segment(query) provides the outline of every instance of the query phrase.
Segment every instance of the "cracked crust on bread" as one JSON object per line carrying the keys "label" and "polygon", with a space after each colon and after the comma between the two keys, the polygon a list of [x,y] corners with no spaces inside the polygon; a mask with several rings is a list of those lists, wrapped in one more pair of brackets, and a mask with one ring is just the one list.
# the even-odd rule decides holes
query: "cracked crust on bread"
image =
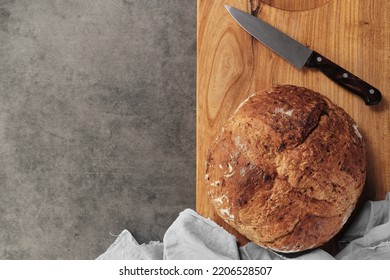
{"label": "cracked crust on bread", "polygon": [[285,85],[256,93],[243,102],[225,125],[209,149],[206,165],[206,187],[212,203],[219,215],[240,233],[259,245],[281,252],[297,252],[317,247],[328,241],[341,229],[353,210],[361,193],[365,181],[366,169],[365,149],[363,140],[357,129],[357,125],[345,111],[317,92],[301,87]]}

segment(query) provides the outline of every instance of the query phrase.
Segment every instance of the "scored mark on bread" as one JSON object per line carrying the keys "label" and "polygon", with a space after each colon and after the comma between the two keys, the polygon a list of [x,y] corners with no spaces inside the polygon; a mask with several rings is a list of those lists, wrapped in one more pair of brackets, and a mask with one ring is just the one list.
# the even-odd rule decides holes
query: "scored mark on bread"
{"label": "scored mark on bread", "polygon": [[322,121],[325,121],[325,118],[329,116],[327,112],[323,111],[318,117],[317,121],[316,121],[312,127],[308,129],[305,135],[303,135],[303,139],[298,144],[295,148],[305,143],[308,138],[314,133],[319,126]]}

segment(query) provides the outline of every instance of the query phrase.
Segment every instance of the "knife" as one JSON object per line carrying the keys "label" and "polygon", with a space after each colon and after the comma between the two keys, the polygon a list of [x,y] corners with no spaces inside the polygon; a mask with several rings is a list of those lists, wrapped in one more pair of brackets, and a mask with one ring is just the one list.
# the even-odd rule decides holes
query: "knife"
{"label": "knife", "polygon": [[259,41],[299,69],[304,67],[317,68],[329,78],[346,89],[362,98],[366,105],[374,105],[379,103],[382,98],[380,91],[371,85],[341,67],[324,56],[315,51],[310,49],[272,26],[256,17],[230,6],[226,5],[224,6],[241,27]]}

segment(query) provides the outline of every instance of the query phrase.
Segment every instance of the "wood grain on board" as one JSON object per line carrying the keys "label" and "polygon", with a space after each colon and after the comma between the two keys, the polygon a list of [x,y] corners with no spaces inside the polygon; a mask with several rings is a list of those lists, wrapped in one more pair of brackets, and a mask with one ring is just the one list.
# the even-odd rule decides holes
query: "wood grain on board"
{"label": "wood grain on board", "polygon": [[[390,191],[390,23],[390,0],[317,0],[313,1],[269,0],[258,1],[238,0],[198,0],[197,5],[197,157],[197,176],[196,209],[201,215],[209,217],[238,237],[242,245],[246,240],[226,224],[218,217],[209,201],[204,186],[206,154],[210,144],[225,122],[244,99],[254,92],[279,84],[292,84],[307,87],[325,95],[351,115],[358,125],[366,143],[367,151],[367,178],[361,201],[384,199],[386,193]],[[341,88],[319,72],[311,69],[298,70],[249,35],[233,20],[224,7],[226,4],[256,15],[304,44],[317,51],[382,91],[383,97],[381,104],[369,107],[358,97]]]}

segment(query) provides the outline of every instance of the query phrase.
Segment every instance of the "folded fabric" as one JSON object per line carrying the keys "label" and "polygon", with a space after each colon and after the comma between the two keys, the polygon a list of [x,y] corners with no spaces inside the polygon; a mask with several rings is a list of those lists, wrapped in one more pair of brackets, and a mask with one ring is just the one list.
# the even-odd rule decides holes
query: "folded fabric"
{"label": "folded fabric", "polygon": [[96,259],[102,260],[107,259],[139,260],[146,259],[196,259],[200,260],[211,259],[253,260],[310,259],[322,260],[339,259],[390,259],[390,192],[384,201],[367,202],[353,223],[339,242],[343,248],[337,256],[333,257],[321,249],[316,249],[296,257],[281,254],[259,246],[253,243],[249,243],[241,247],[237,246],[236,238],[214,222],[201,216],[191,209],[185,209],[167,230],[163,238],[163,242],[153,241],[148,244],[139,244],[129,231],[125,230],[121,233],[107,251]]}
{"label": "folded fabric", "polygon": [[96,259],[101,260],[155,260],[162,259],[163,255],[163,244],[157,241],[153,241],[148,244],[139,244],[131,234],[128,230],[123,230],[120,235],[116,238],[115,242],[110,246],[104,254],[101,255]]}
{"label": "folded fabric", "polygon": [[348,244],[336,257],[338,259],[348,259],[352,260],[357,259],[362,259],[366,260],[371,259],[390,259],[390,223],[389,219],[390,215],[390,193],[388,193],[385,200],[381,201],[370,201],[366,203],[352,225],[350,226],[345,234],[339,241],[340,245]]}

